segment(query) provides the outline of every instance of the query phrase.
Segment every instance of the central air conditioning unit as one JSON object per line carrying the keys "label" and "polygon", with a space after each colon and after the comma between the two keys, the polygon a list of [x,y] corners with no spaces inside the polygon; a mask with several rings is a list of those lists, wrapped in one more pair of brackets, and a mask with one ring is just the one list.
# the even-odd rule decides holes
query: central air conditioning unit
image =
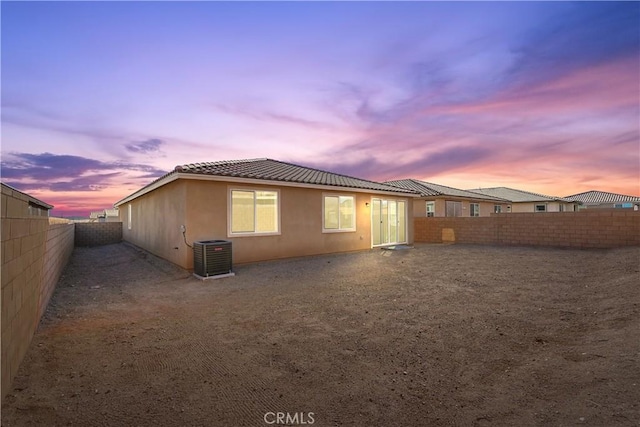
{"label": "central air conditioning unit", "polygon": [[231,241],[221,240],[210,240],[194,242],[193,246],[194,264],[194,274],[201,278],[213,277],[221,275],[233,275],[232,270],[232,246]]}

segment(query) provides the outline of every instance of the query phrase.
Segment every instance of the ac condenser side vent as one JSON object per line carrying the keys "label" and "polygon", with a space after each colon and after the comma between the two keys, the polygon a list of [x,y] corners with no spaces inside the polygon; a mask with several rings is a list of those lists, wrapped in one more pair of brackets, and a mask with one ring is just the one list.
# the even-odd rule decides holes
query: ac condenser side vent
{"label": "ac condenser side vent", "polygon": [[210,240],[194,242],[193,246],[194,264],[194,274],[202,278],[224,275],[232,275],[232,248],[231,241],[221,240]]}

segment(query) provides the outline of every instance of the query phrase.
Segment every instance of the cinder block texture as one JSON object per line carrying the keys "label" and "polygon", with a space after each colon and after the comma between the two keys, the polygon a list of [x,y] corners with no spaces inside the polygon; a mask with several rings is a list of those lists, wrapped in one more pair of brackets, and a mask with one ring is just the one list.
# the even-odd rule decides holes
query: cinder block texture
{"label": "cinder block texture", "polygon": [[74,224],[64,219],[30,216],[25,208],[27,204],[17,191],[15,196],[3,190],[3,204],[8,203],[2,211],[1,259],[2,263],[1,276],[1,364],[2,398],[11,390],[11,384],[20,364],[26,353],[34,333],[50,299],[56,284],[73,251],[74,243]]}
{"label": "cinder block texture", "polygon": [[75,246],[97,246],[118,243],[122,240],[123,229],[122,231],[122,222],[96,222],[92,223],[76,223],[75,238]]}
{"label": "cinder block texture", "polygon": [[420,217],[414,219],[415,233],[415,242],[440,243],[447,242],[471,244],[514,245],[581,248],[610,248],[640,245],[640,211],[613,209],[600,209],[576,212],[532,213],[508,213],[494,214],[489,217]]}

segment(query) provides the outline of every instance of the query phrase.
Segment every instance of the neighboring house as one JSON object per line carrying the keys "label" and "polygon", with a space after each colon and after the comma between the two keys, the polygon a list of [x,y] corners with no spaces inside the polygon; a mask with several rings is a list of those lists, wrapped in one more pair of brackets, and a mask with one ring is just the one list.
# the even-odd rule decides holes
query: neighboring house
{"label": "neighboring house", "polygon": [[471,192],[488,196],[496,197],[510,201],[511,205],[507,212],[554,212],[577,211],[579,202],[575,201],[571,201],[564,198],[548,196],[536,193],[504,187],[496,187],[492,188],[482,188],[467,190]]}
{"label": "neighboring house", "polygon": [[195,241],[220,239],[232,241],[234,262],[242,263],[290,257],[360,250],[386,245],[413,242],[413,200],[419,194],[388,185],[269,159],[254,159],[190,164],[177,167],[172,171],[116,203],[123,225],[123,239],[185,268],[193,268],[193,253],[187,245]]}
{"label": "neighboring house", "polygon": [[565,197],[566,200],[576,201],[581,203],[580,209],[605,208],[627,208],[637,210],[640,208],[640,197],[600,191],[593,190]]}
{"label": "neighboring house", "polygon": [[104,212],[104,222],[120,222],[119,211],[118,209],[105,209]]}
{"label": "neighboring house", "polygon": [[3,216],[14,218],[36,216],[43,216],[48,217],[53,206],[31,196],[11,186],[4,183],[0,183],[5,193],[12,195],[12,197],[2,196],[2,203]]}
{"label": "neighboring house", "polygon": [[89,222],[119,222],[120,220],[119,213],[118,209],[106,209],[102,211],[90,212]]}
{"label": "neighboring house", "polygon": [[420,199],[414,201],[414,217],[461,217],[469,217],[488,216],[493,213],[507,212],[507,207],[511,205],[509,201],[495,197],[475,193],[450,187],[413,179],[404,179],[384,182],[395,187],[416,191],[420,194]]}

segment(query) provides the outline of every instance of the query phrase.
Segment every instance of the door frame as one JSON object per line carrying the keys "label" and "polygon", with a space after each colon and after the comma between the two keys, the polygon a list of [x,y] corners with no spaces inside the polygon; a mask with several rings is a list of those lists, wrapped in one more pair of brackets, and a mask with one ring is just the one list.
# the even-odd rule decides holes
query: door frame
{"label": "door frame", "polygon": [[[370,202],[371,210],[370,208],[371,240],[371,248],[389,246],[399,244],[407,244],[409,235],[408,212],[408,208],[409,204],[407,199],[396,199],[392,198],[386,199],[382,197],[372,197]],[[374,244],[374,230],[373,232],[374,222],[373,218],[374,212],[374,200],[380,201],[380,210],[382,210],[382,201],[386,201],[388,207],[388,202],[394,202],[397,204],[400,202],[404,203],[404,217],[405,221],[404,228],[404,232],[405,240],[401,242],[399,241]],[[400,211],[396,204],[396,236],[400,235],[399,221],[400,217],[399,213]],[[387,236],[390,236],[390,225],[388,219],[389,215],[387,213]],[[380,211],[380,217],[382,217],[382,213]]]}

